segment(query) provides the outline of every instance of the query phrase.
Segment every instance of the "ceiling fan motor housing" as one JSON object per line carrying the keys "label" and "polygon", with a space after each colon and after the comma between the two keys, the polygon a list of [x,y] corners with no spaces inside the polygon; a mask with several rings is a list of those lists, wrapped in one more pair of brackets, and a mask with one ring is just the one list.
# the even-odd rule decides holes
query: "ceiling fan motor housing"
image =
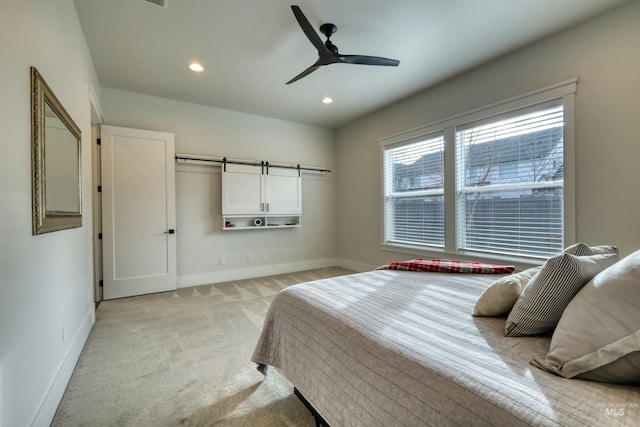
{"label": "ceiling fan motor housing", "polygon": [[337,31],[337,27],[335,24],[329,23],[325,23],[320,26],[320,32],[326,36],[328,38],[329,38]]}

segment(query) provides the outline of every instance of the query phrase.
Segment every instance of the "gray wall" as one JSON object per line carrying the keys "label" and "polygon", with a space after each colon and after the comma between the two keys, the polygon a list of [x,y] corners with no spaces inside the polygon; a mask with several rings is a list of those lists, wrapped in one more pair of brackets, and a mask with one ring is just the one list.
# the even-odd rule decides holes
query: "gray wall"
{"label": "gray wall", "polygon": [[[320,174],[302,173],[302,228],[222,231],[221,204],[221,167],[187,165],[178,163],[176,167],[176,193],[178,280],[181,287],[336,265],[336,202],[335,173]],[[175,133],[177,153],[291,164],[318,166],[335,170],[334,132],[322,128],[117,90],[103,88],[101,103],[106,124]],[[247,255],[253,255],[253,262],[247,263]],[[225,257],[225,265],[219,264],[219,257]]]}
{"label": "gray wall", "polygon": [[[99,88],[91,60],[72,0],[2,0],[0,11],[0,118],[2,134],[0,141],[0,426],[48,425],[54,413],[93,322],[91,190],[90,108],[88,87]],[[31,161],[30,90],[29,68],[32,64],[37,68],[81,130],[82,135],[83,191],[83,227],[35,236],[31,233]]]}
{"label": "gray wall", "polygon": [[355,268],[364,269],[392,260],[405,259],[414,255],[385,251],[380,248],[382,227],[381,177],[379,139],[575,77],[579,78],[576,100],[576,218],[567,220],[575,223],[577,239],[592,244],[617,244],[624,255],[640,248],[640,232],[637,223],[640,213],[640,199],[636,196],[640,173],[637,165],[640,154],[636,124],[640,106],[640,58],[637,52],[640,38],[640,2],[636,1],[618,10],[505,56],[341,128],[337,131],[338,187],[338,252],[343,261]]}

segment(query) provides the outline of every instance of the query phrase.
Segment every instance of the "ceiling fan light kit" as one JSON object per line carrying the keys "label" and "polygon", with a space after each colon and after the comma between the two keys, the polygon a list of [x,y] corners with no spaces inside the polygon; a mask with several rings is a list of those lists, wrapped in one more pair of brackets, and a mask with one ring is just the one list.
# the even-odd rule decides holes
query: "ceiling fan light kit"
{"label": "ceiling fan light kit", "polygon": [[299,6],[293,5],[291,7],[294,15],[304,33],[312,44],[318,50],[318,60],[302,72],[285,84],[290,84],[304,77],[317,70],[319,67],[337,63],[385,66],[399,66],[399,60],[380,57],[360,55],[343,55],[339,53],[337,46],[332,43],[330,39],[333,34],[337,31],[337,26],[331,23],[325,23],[320,26],[320,31],[326,36],[326,41],[323,42],[301,10]]}

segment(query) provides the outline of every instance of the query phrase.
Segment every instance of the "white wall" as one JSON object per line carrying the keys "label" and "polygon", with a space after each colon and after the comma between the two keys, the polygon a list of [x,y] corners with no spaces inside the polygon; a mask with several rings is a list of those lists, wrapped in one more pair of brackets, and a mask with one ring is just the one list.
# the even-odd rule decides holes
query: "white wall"
{"label": "white wall", "polygon": [[[2,0],[0,7],[0,177],[0,426],[49,425],[91,326],[93,309],[92,274],[90,163],[90,110],[88,98],[88,86],[97,87],[97,80],[72,0]],[[84,227],[35,236],[31,233],[31,182],[30,69],[32,65],[37,68],[82,131]],[[66,331],[63,341],[63,327]]]}
{"label": "white wall", "polygon": [[[302,174],[302,227],[290,229],[222,231],[221,204],[221,167],[187,165],[178,163],[176,168],[177,239],[178,275],[179,286],[189,286],[333,265],[336,263],[336,202],[335,173],[319,174]],[[335,169],[334,132],[321,128],[118,90],[103,88],[101,103],[106,124],[175,133],[176,152],[217,157],[318,166]],[[253,263],[246,262],[248,254],[253,255]],[[219,257],[225,257],[225,265],[219,264]]]}
{"label": "white wall", "polygon": [[640,229],[637,224],[640,213],[640,200],[637,196],[637,187],[640,182],[640,146],[638,142],[637,119],[640,108],[640,58],[638,51],[640,36],[640,2],[636,1],[599,18],[505,56],[339,129],[337,133],[338,182],[339,256],[348,260],[353,267],[366,268],[392,260],[405,259],[415,256],[380,250],[382,213],[379,138],[424,125],[577,76],[579,80],[576,98],[576,235],[578,240],[593,244],[617,244],[624,255],[640,248]]}

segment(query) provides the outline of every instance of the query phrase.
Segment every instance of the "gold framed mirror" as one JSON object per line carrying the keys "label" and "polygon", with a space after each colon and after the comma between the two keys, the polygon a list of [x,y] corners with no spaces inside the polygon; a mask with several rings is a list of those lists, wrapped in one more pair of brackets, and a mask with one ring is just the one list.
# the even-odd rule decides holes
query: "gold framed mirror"
{"label": "gold framed mirror", "polygon": [[81,145],[81,131],[72,119],[35,67],[31,67],[31,104],[32,140],[32,231],[34,235],[82,226]]}

